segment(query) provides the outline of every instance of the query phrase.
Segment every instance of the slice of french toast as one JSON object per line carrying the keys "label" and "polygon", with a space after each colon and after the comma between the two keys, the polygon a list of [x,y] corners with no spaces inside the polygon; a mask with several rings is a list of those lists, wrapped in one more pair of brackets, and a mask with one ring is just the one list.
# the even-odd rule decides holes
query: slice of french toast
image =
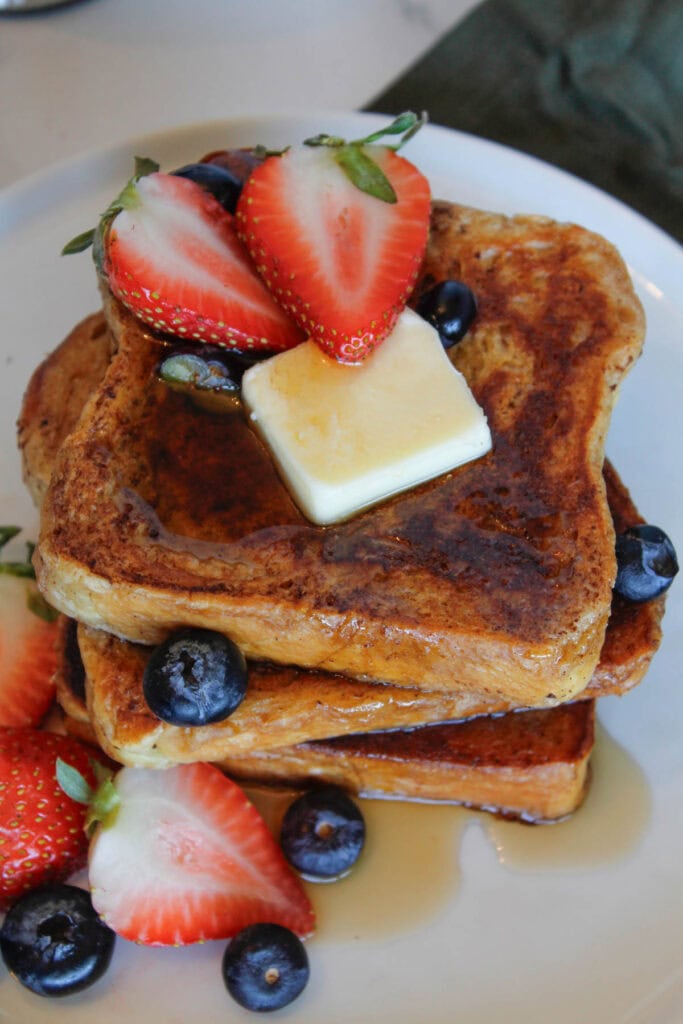
{"label": "slice of french toast", "polygon": [[601,473],[608,417],[619,383],[641,349],[644,322],[625,267],[612,246],[584,229],[534,217],[506,218],[443,203],[437,204],[419,290],[435,280],[458,275],[478,296],[479,317],[453,356],[488,416],[494,443],[489,455],[338,525],[320,529],[303,520],[268,455],[238,410],[219,415],[204,412],[156,380],[155,370],[164,347],[109,298],[104,304],[116,341],[116,351],[97,392],[63,447],[44,504],[36,565],[40,584],[48,599],[67,614],[131,640],[153,643],[181,624],[198,624],[230,634],[248,656],[419,688],[470,691],[519,705],[570,699],[585,687],[597,664],[610,607],[614,572],[614,538]]}
{"label": "slice of french toast", "polygon": [[[594,702],[586,701],[545,712],[478,718],[471,722],[293,744],[286,748],[229,757],[221,766],[243,780],[263,782],[329,780],[352,790],[404,798],[462,803],[532,820],[552,820],[570,813],[578,806],[585,790],[593,738]],[[24,465],[29,485],[38,502],[45,490],[57,447],[77,418],[88,391],[78,386],[86,366],[95,384],[109,349],[100,318],[92,317],[80,324],[37,372],[28,391],[22,419]],[[662,602],[635,606],[615,598],[599,667],[588,692],[617,692],[635,683],[644,672],[658,641]],[[67,727],[88,742],[98,743],[86,705],[86,680],[77,640],[77,623],[63,618],[57,683],[59,700],[67,716]],[[365,726],[377,714],[377,693],[394,693],[395,701],[410,694],[404,689],[365,684],[362,695],[350,695],[348,728]],[[636,519],[635,510],[613,469],[605,467],[607,487],[617,530]],[[112,643],[126,673],[130,673],[130,656],[139,649],[101,634],[98,639],[106,648]],[[339,701],[346,690],[318,672],[319,696]],[[299,688],[283,685],[281,710],[286,718],[296,711]],[[141,713],[138,683],[128,707],[133,720],[150,718]],[[451,695],[414,692],[416,699],[445,699]],[[316,718],[327,719],[323,700],[319,701]],[[112,661],[101,661],[97,672],[112,668]],[[119,696],[123,706],[130,697],[123,688]],[[101,359],[91,352],[99,346]],[[150,763],[163,764],[162,755]],[[71,387],[70,372],[77,378]],[[89,361],[78,357],[91,353]],[[194,753],[202,753],[200,741]],[[115,756],[122,752],[110,747]]]}
{"label": "slice of french toast", "polygon": [[[521,711],[495,716],[482,716],[465,721],[351,735],[296,744],[287,747],[218,758],[218,766],[243,783],[296,787],[331,782],[359,795],[390,797],[394,799],[456,803],[530,821],[551,821],[570,815],[581,803],[589,781],[589,761],[594,742],[595,701],[585,700],[542,711]],[[86,679],[77,641],[77,623],[62,616],[58,653],[57,691],[68,732],[98,747],[100,739],[85,701]]]}
{"label": "slice of french toast", "polygon": [[314,741],[278,750],[267,751],[221,760],[220,768],[242,782],[302,786],[312,783],[334,783],[360,795],[397,799],[456,803],[534,822],[557,820],[573,813],[583,800],[589,780],[589,760],[594,744],[595,702],[582,700],[547,710],[517,711],[497,717],[483,716],[460,723],[424,725],[415,729],[371,733]]}

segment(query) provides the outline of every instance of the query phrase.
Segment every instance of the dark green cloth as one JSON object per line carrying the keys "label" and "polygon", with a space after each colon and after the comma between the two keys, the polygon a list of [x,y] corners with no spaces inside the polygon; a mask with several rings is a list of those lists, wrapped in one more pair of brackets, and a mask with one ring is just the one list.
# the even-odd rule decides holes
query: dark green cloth
{"label": "dark green cloth", "polygon": [[683,241],[683,0],[489,0],[478,7],[388,89],[369,103],[367,109],[389,113],[425,109],[432,121],[504,143],[563,168],[613,194]]}

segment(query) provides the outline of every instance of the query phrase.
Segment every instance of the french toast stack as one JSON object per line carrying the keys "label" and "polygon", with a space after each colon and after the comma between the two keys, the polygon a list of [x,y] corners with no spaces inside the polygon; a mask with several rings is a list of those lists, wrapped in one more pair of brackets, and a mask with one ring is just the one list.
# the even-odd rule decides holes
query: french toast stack
{"label": "french toast stack", "polygon": [[[616,532],[641,520],[616,472],[604,460],[605,436],[618,387],[641,350],[643,315],[620,256],[604,240],[582,229],[537,217],[508,218],[440,202],[434,204],[428,248],[414,297],[446,277],[466,281],[478,299],[478,318],[451,356],[488,417],[494,444],[488,455],[331,527],[313,526],[298,510],[267,452],[232,398],[221,411],[208,410],[159,381],[156,371],[168,343],[156,337],[103,288],[103,312],[83,321],[33,375],[18,424],[26,483],[42,514],[36,568],[42,592],[65,615],[59,697],[73,730],[92,737],[120,763],[161,768],[180,762],[212,760],[239,779],[295,783],[327,779],[359,792],[398,798],[459,802],[533,820],[559,819],[577,808],[585,791],[597,696],[625,692],[641,680],[659,643],[663,599],[632,605],[613,594]],[[243,649],[250,663],[248,696],[230,717],[217,725],[183,728],[159,721],[143,701],[142,674],[151,646],[186,624],[225,632]]]}

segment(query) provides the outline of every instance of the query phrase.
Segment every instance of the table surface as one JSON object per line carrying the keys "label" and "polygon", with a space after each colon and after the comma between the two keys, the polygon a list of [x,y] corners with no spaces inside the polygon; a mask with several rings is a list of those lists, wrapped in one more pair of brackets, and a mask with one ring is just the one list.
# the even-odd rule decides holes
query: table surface
{"label": "table surface", "polygon": [[85,0],[27,15],[11,14],[0,17],[0,188],[56,162],[134,136],[187,123],[265,113],[354,110],[369,102],[477,4],[470,0],[164,0]]}

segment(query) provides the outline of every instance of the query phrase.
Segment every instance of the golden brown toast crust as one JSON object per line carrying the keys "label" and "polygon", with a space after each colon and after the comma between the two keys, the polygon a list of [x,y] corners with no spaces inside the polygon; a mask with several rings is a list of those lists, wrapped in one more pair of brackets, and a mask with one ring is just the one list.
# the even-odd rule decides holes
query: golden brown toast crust
{"label": "golden brown toast crust", "polygon": [[251,656],[428,689],[468,689],[519,704],[569,698],[584,688],[595,667],[604,636],[614,572],[613,535],[600,474],[609,409],[620,380],[641,349],[643,317],[621,259],[607,243],[582,229],[537,218],[504,218],[439,203],[424,269],[424,282],[456,270],[477,294],[480,310],[476,325],[455,353],[493,427],[494,450],[486,457],[338,526],[322,529],[304,522],[273,469],[271,460],[239,415],[209,416],[152,380],[160,346],[114,304],[107,309],[119,345],[99,392],[62,449],[45,505],[37,563],[40,582],[49,599],[68,614],[131,639],[153,643],[179,624],[196,623],[226,632]]}
{"label": "golden brown toast crust", "polygon": [[[626,693],[643,679],[660,644],[662,635],[661,624],[665,609],[666,595],[645,603],[634,603],[613,592],[612,606],[598,667],[586,691],[586,695],[592,698]],[[615,531],[617,534],[644,521],[626,488],[611,463],[607,460],[602,468]]]}
{"label": "golden brown toast crust", "polygon": [[248,693],[239,708],[226,721],[210,726],[179,728],[160,721],[150,711],[143,697],[142,678],[150,648],[119,640],[104,632],[79,626],[79,644],[86,670],[88,714],[103,750],[124,764],[162,768],[175,763],[200,760],[219,760],[229,754],[278,747],[306,739],[454,719],[497,708],[482,698],[473,703],[471,695],[356,681],[342,675],[250,662]]}
{"label": "golden brown toast crust", "polygon": [[[100,742],[110,755],[126,763],[161,765],[198,757],[209,759],[296,743],[307,739],[460,718],[507,710],[510,705],[476,693],[440,692],[360,682],[328,673],[252,663],[250,694],[239,712],[222,726],[188,732],[161,724],[149,713],[142,696],[140,681],[148,651],[82,626],[80,642],[89,668],[92,717],[99,723]],[[23,435],[33,440],[23,448],[24,472],[34,494],[44,494],[60,443],[77,419],[88,396],[81,377],[88,367],[95,387],[111,345],[101,331],[101,316],[84,320],[35,372],[22,413]],[[636,606],[615,596],[600,662],[584,697],[624,692],[641,680],[659,643],[663,600]],[[73,680],[60,679],[58,699],[73,722],[89,723],[82,666],[75,650],[77,625],[72,621],[65,625],[63,667],[81,673],[75,694]],[[607,463],[604,470],[611,513],[618,532],[642,520],[613,468]],[[87,358],[96,342],[102,348],[102,359]],[[75,373],[79,386],[71,386]]]}
{"label": "golden brown toast crust", "polygon": [[[150,650],[82,626],[79,630],[79,645],[87,671],[88,708],[65,676],[58,683],[58,697],[63,708],[73,719],[92,723],[99,743],[110,756],[125,764],[160,767],[183,761],[217,760],[294,745],[311,739],[416,725],[507,711],[510,707],[475,695],[365,683],[325,673],[271,665],[251,664],[249,692],[240,708],[223,724],[193,729],[179,729],[159,721],[149,712],[143,697],[141,679]],[[645,604],[628,603],[616,595],[598,668],[583,695],[584,699],[624,692],[641,681],[660,642],[664,598]],[[626,490],[611,466],[604,467],[610,505],[618,531],[641,520]],[[64,647],[65,672],[77,656]]]}

